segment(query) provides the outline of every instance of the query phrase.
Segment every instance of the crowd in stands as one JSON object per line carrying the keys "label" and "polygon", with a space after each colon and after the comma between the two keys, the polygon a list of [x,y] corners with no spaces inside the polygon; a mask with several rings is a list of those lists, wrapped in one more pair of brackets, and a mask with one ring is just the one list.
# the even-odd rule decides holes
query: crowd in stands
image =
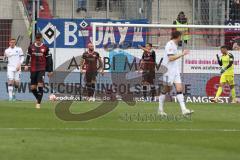
{"label": "crowd in stands", "polygon": [[229,19],[233,21],[240,21],[240,0],[231,0],[230,6],[230,10]]}
{"label": "crowd in stands", "polygon": [[[106,11],[107,9],[107,0],[96,0],[95,10],[98,11]],[[77,3],[78,1],[77,6],[77,10],[76,10],[77,12],[84,11],[86,12],[87,10],[87,0],[78,0]],[[114,7],[115,6],[120,3],[121,0],[109,0],[110,4],[109,2],[109,11],[112,12]]]}
{"label": "crowd in stands", "polygon": [[77,7],[77,12],[83,11],[87,12],[87,5],[86,7],[87,1],[85,0],[78,0]]}
{"label": "crowd in stands", "polygon": [[[26,6],[28,11],[30,14],[30,16],[32,12],[33,0],[27,0],[26,2]],[[39,7],[41,11],[44,11],[43,2],[43,0],[39,0]],[[36,5],[37,7],[37,2]]]}

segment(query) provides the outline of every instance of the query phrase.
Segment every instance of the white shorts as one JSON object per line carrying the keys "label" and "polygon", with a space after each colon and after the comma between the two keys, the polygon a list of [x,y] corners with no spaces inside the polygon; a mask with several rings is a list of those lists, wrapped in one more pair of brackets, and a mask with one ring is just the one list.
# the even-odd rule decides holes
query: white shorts
{"label": "white shorts", "polygon": [[11,80],[20,81],[20,77],[21,71],[9,71],[8,69],[7,74],[8,80]]}
{"label": "white shorts", "polygon": [[163,75],[163,84],[166,85],[171,86],[176,83],[182,83],[180,73],[167,73]]}

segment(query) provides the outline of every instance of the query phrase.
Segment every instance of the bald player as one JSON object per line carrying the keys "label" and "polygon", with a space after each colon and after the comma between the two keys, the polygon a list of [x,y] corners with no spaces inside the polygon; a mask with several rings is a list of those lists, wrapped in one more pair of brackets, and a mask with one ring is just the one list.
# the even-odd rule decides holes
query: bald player
{"label": "bald player", "polygon": [[100,56],[98,52],[94,51],[94,47],[92,43],[88,43],[88,50],[85,52],[83,54],[80,61],[80,71],[81,73],[85,73],[85,79],[86,87],[87,91],[88,101],[95,101],[94,92],[95,94],[95,88],[96,78],[99,72],[103,74],[104,73],[103,64],[102,58]]}

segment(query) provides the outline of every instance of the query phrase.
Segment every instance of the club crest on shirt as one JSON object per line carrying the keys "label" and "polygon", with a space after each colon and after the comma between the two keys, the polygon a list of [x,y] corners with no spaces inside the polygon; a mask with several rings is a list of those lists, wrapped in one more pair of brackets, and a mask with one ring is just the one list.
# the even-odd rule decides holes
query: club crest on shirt
{"label": "club crest on shirt", "polygon": [[41,52],[45,52],[45,49],[43,48],[42,47]]}

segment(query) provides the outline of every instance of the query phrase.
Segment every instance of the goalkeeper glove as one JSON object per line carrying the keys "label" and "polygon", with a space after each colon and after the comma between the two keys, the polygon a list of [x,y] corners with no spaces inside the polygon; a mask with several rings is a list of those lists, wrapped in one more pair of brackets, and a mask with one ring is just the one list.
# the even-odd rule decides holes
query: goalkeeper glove
{"label": "goalkeeper glove", "polygon": [[225,68],[222,68],[220,73],[222,74],[227,70]]}

